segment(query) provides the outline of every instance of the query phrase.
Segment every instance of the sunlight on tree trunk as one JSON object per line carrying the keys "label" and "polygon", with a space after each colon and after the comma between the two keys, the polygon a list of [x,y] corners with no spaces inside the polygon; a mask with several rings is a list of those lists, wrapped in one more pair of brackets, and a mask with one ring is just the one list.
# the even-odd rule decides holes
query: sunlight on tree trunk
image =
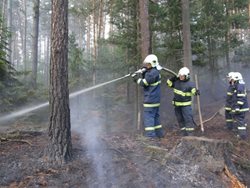
{"label": "sunlight on tree trunk", "polygon": [[50,106],[51,110],[49,126],[49,142],[45,155],[48,161],[54,164],[61,164],[71,159],[72,155],[71,131],[70,118],[69,100],[68,77],[68,0],[52,0],[52,6],[51,45],[50,80]]}

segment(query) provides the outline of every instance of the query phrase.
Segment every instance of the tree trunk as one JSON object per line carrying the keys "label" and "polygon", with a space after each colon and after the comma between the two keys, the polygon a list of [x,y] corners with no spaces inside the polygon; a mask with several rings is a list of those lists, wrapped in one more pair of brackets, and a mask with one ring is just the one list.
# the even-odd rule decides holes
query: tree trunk
{"label": "tree trunk", "polygon": [[24,6],[23,4],[24,8],[24,31],[23,46],[23,52],[24,70],[26,73],[27,69],[27,2],[28,1],[24,0]]}
{"label": "tree trunk", "polygon": [[37,73],[38,55],[38,42],[39,24],[39,12],[40,0],[35,0],[34,3],[34,11],[33,28],[33,35],[32,52],[32,67],[31,84],[33,89],[35,89],[37,86]]}
{"label": "tree trunk", "polygon": [[248,20],[250,26],[250,0],[249,0],[248,5],[248,19],[249,21]]}
{"label": "tree trunk", "polygon": [[50,50],[50,35],[49,35],[45,38],[47,38],[46,43],[46,50],[45,65],[46,69],[45,74],[45,85],[48,86],[49,84],[49,64],[50,52],[49,48]]}
{"label": "tree trunk", "polygon": [[[7,21],[8,25],[7,26],[9,30],[12,34],[13,35],[12,20],[12,0],[9,0],[8,3],[8,23]],[[8,55],[7,58],[8,56],[8,60],[10,63],[14,63],[12,61],[12,44],[13,36],[11,36],[10,35],[8,42],[8,46],[9,50],[7,51]]]}
{"label": "tree trunk", "polygon": [[49,131],[49,144],[45,152],[45,156],[47,157],[48,161],[54,164],[61,164],[66,162],[72,158],[72,154],[71,131],[69,101],[68,76],[68,0],[52,0],[52,11],[51,34],[51,47],[50,82],[50,106],[51,110],[50,114]]}
{"label": "tree trunk", "polygon": [[[143,46],[141,37],[142,31],[141,27],[140,26],[140,17],[142,16],[140,12],[140,3],[142,3],[144,2],[140,2],[138,3],[136,3],[136,15],[138,19],[139,17],[139,23],[137,20],[137,51],[139,52],[141,49],[141,56],[139,57],[140,61],[144,58],[142,53],[142,46]],[[135,112],[137,112],[137,117],[135,118],[137,123],[137,130],[141,131],[141,118],[142,120],[141,114],[142,110],[141,105],[141,97],[140,97],[142,93],[141,90],[142,89],[137,86],[139,85],[136,85],[136,101]],[[146,48],[147,47],[143,48],[146,49]],[[138,69],[138,64],[137,67]]]}
{"label": "tree trunk", "polygon": [[[93,85],[96,85],[96,71],[97,55],[97,38],[98,32],[96,28],[97,28],[97,23],[96,8],[96,0],[93,0],[93,11],[94,9],[93,14],[93,73],[92,77]],[[92,96],[95,96],[95,91],[93,91],[94,95]]]}
{"label": "tree trunk", "polygon": [[148,0],[139,0],[139,16],[140,34],[140,42],[141,58],[143,59],[149,54],[150,44],[150,40],[149,23],[148,6]]}
{"label": "tree trunk", "polygon": [[91,16],[89,15],[87,19],[87,32],[86,37],[87,35],[86,40],[86,51],[88,55],[88,59],[91,60],[91,49],[90,45],[91,35]]}
{"label": "tree trunk", "polygon": [[3,0],[2,2],[1,9],[2,7],[1,12],[1,16],[4,21],[5,17],[6,7],[7,0]]}
{"label": "tree trunk", "polygon": [[100,0],[99,5],[99,22],[98,37],[98,41],[102,36],[103,31],[102,33],[104,26],[103,22],[104,24],[103,20],[104,22],[103,16],[104,18],[104,4],[103,0]]}
{"label": "tree trunk", "polygon": [[191,73],[192,71],[192,59],[191,54],[192,56],[191,45],[191,40],[190,23],[190,19],[189,0],[182,0],[182,16],[183,34],[183,53],[184,58],[183,62],[184,66],[188,67],[190,70]]}

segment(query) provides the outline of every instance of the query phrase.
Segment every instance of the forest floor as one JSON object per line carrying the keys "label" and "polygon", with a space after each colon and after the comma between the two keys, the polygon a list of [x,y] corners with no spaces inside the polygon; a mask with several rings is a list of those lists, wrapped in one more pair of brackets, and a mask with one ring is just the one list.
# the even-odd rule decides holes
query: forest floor
{"label": "forest floor", "polygon": [[[0,188],[46,187],[71,188],[77,187],[116,188],[158,188],[171,187],[175,188],[180,187],[186,188],[197,187],[239,187],[250,186],[250,139],[243,141],[238,139],[233,132],[224,129],[224,117],[217,113],[214,118],[204,124],[205,130],[203,134],[198,127],[196,131],[196,136],[191,138],[191,142],[196,141],[196,146],[185,145],[189,140],[185,137],[181,137],[177,127],[166,129],[166,133],[164,138],[160,140],[149,140],[139,134],[132,133],[129,131],[123,131],[114,133],[105,133],[98,136],[96,140],[89,144],[83,140],[80,133],[72,131],[73,155],[73,159],[69,163],[59,166],[47,166],[43,161],[43,152],[48,142],[48,137],[46,132],[45,125],[41,126],[37,126],[18,123],[8,128],[0,129]],[[206,147],[210,144],[212,143],[212,147]],[[226,147],[220,146],[226,143]],[[230,148],[229,152],[226,150]]]}

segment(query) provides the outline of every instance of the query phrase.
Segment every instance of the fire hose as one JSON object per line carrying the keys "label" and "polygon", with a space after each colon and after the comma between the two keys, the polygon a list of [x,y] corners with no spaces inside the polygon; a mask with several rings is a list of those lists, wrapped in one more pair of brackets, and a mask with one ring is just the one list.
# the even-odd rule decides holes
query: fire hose
{"label": "fire hose", "polygon": [[[200,123],[202,133],[203,132],[204,132],[203,120],[202,119],[200,100],[199,95],[197,95],[197,101],[198,111]],[[178,76],[176,75],[178,74],[173,71],[167,68],[163,67],[159,65],[157,65],[157,69],[159,70],[163,70],[172,74],[175,76]],[[133,75],[145,72],[146,70],[146,68],[142,68],[136,71],[132,74],[129,75]],[[198,91],[198,81],[196,73],[195,75],[195,80],[196,88]]]}

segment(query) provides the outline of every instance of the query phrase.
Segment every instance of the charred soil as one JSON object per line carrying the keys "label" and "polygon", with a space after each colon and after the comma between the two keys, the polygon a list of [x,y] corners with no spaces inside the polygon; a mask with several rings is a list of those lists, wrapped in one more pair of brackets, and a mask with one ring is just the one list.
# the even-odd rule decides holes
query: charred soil
{"label": "charred soil", "polygon": [[[19,125],[7,130],[2,131],[0,135],[1,140],[0,145],[0,187],[61,187],[120,187],[152,188],[157,187],[238,187],[250,186],[250,178],[249,174],[250,168],[250,139],[243,141],[238,139],[233,132],[224,129],[224,117],[218,114],[213,119],[204,124],[205,132],[201,133],[198,126],[196,132],[196,137],[192,138],[190,143],[196,143],[187,146],[189,139],[180,137],[178,128],[166,128],[166,133],[164,138],[160,140],[149,140],[138,134],[133,134],[127,131],[125,132],[107,133],[99,135],[96,142],[88,144],[83,140],[79,132],[72,132],[73,152],[73,159],[66,164],[59,166],[49,166],[43,162],[43,153],[48,141],[46,130],[33,131],[25,129],[25,125]],[[219,145],[215,144],[213,149],[205,146],[211,141],[213,144],[219,142]],[[226,143],[225,147],[220,147],[222,144]],[[188,148],[187,152],[184,148]]]}

